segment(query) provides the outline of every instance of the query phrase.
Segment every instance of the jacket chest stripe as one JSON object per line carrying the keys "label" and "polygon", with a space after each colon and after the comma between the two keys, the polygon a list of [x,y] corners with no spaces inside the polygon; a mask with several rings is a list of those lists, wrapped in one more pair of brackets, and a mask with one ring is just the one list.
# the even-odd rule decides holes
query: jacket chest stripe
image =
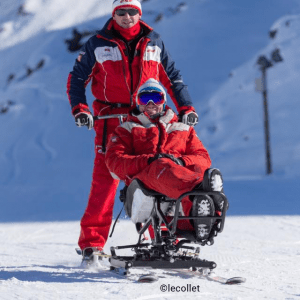
{"label": "jacket chest stripe", "polygon": [[118,47],[110,47],[106,46],[104,47],[97,47],[94,51],[96,59],[101,64],[107,61],[114,61],[114,62],[118,61],[122,61],[122,55]]}
{"label": "jacket chest stripe", "polygon": [[103,91],[105,99],[105,101],[109,101],[107,98],[106,94],[107,80],[107,73],[103,65],[104,64],[100,64],[105,74],[103,86],[104,86],[104,91]]}
{"label": "jacket chest stripe", "polygon": [[174,131],[188,131],[190,130],[190,126],[183,123],[172,123],[174,124],[169,124],[172,126],[168,126],[166,130],[168,134],[169,134]]}
{"label": "jacket chest stripe", "polygon": [[157,46],[147,46],[144,55],[143,60],[146,61],[154,61],[160,63],[161,61],[161,49]]}
{"label": "jacket chest stripe", "polygon": [[126,122],[121,125],[120,126],[126,130],[131,133],[133,128],[137,127],[142,128],[143,128],[145,127],[141,125],[133,122]]}

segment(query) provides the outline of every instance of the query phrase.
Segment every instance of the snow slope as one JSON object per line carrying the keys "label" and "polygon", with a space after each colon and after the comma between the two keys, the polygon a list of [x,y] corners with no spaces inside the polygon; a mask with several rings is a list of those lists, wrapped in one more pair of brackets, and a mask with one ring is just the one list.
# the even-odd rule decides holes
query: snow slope
{"label": "snow slope", "polygon": [[299,119],[300,109],[298,102],[299,89],[298,84],[300,79],[299,64],[300,66],[299,49],[300,15],[289,15],[281,18],[272,26],[271,30],[277,30],[276,36],[266,47],[261,50],[249,61],[232,71],[232,76],[218,90],[210,99],[209,104],[210,108],[204,122],[209,125],[202,133],[202,137],[206,139],[215,156],[217,164],[228,174],[232,176],[236,174],[243,175],[261,175],[265,173],[264,151],[263,106],[263,98],[261,93],[255,93],[255,79],[261,76],[257,63],[259,56],[263,55],[270,60],[272,52],[276,49],[280,50],[283,61],[277,63],[273,62],[273,67],[267,70],[267,80],[271,143],[271,152],[274,175],[283,178],[292,178],[300,175],[300,147]]}
{"label": "snow slope", "polygon": [[[144,19],[161,34],[183,74],[200,115],[200,123],[196,128],[203,142],[211,153],[214,165],[221,169],[228,183],[228,193],[236,193],[235,184],[228,181],[240,178],[255,178],[251,190],[262,181],[264,173],[264,156],[261,97],[254,89],[254,80],[258,72],[254,64],[258,54],[267,53],[277,44],[283,47],[285,61],[271,69],[274,84],[270,93],[271,108],[271,137],[275,181],[298,174],[299,150],[299,137],[296,129],[299,125],[296,116],[299,110],[296,99],[297,87],[297,42],[296,14],[299,9],[299,1],[268,1],[232,1],[226,5],[216,0],[207,1],[189,0],[180,13],[172,14],[181,1],[164,1],[152,0],[144,3]],[[5,57],[0,66],[0,109],[7,108],[7,113],[0,114],[1,123],[0,136],[1,148],[0,157],[1,221],[78,220],[84,209],[89,191],[93,159],[93,133],[75,126],[66,95],[66,79],[78,53],[68,53],[65,40],[72,38],[72,31],[75,26],[80,32],[93,31],[102,27],[109,16],[109,5],[107,1],[76,1],[76,5],[69,1],[45,0],[10,1],[1,1],[0,37],[1,57]],[[280,41],[281,29],[277,38],[268,45],[268,31],[276,18],[290,12],[296,13],[289,29],[290,41]],[[281,84],[274,90],[283,70],[289,85]],[[28,70],[35,70],[41,61],[44,65],[27,77]],[[159,23],[153,22],[160,13],[165,15]],[[25,15],[17,15],[21,2]],[[214,94],[215,89],[221,82],[225,84]],[[265,179],[268,186],[272,186],[273,179]],[[228,74],[232,71],[234,75],[226,82]],[[286,93],[290,93],[288,106],[286,102]],[[234,68],[249,59],[242,67]],[[92,102],[92,96],[88,91],[88,99]],[[116,205],[116,215],[121,205]],[[279,22],[276,26],[286,26]],[[293,195],[297,195],[299,190],[295,190]],[[280,147],[284,143],[289,147]]]}
{"label": "snow slope", "polygon": [[[40,300],[75,299],[154,300],[185,299],[189,300],[200,299],[256,299],[298,300],[300,296],[300,288],[298,275],[300,266],[299,235],[299,216],[292,217],[288,216],[270,217],[231,217],[227,219],[226,230],[216,238],[214,246],[202,248],[201,257],[215,261],[218,265],[216,273],[221,276],[243,276],[247,278],[247,283],[239,286],[228,286],[185,275],[179,275],[175,273],[155,271],[160,277],[159,281],[151,284],[136,283],[138,275],[151,272],[137,269],[133,270],[130,279],[126,279],[110,272],[105,265],[100,269],[84,270],[79,268],[78,259],[74,250],[74,241],[77,237],[79,229],[77,222],[7,224],[1,225],[0,234],[1,243],[0,248],[0,300],[23,299]],[[114,235],[108,242],[105,249],[109,252],[109,246],[123,245],[125,235],[127,244],[137,242],[136,236],[127,234],[134,231],[134,225],[129,221],[123,221],[118,226]],[[162,292],[160,288],[162,284],[183,288],[189,284],[196,287],[200,285],[199,292]]]}
{"label": "snow slope", "polygon": [[[201,291],[199,295],[161,294],[158,283],[147,286],[126,281],[106,272],[79,269],[80,258],[74,252],[79,232],[79,220],[85,207],[90,185],[93,160],[93,132],[75,126],[66,95],[66,80],[78,53],[68,53],[65,40],[72,38],[72,30],[76,27],[80,32],[93,31],[103,26],[109,16],[111,2],[106,0],[73,1],[43,0],[2,0],[0,7],[0,158],[0,299],[7,299],[169,299],[173,298],[242,299],[299,299],[300,291],[297,276],[299,265],[299,171],[300,149],[298,96],[299,92],[299,0],[254,0],[250,1],[186,0],[186,5],[178,6],[183,1],[165,0],[145,0],[143,18],[161,34],[184,77],[200,116],[200,122],[196,130],[211,154],[213,165],[220,168],[224,174],[226,194],[231,202],[224,232],[217,238],[214,247],[203,248],[203,257],[217,261],[219,275],[244,276],[248,279],[246,286],[230,287],[173,274],[161,279],[163,283],[180,285],[189,283],[201,285]],[[260,74],[256,65],[257,57],[264,54],[269,58],[274,48],[279,48],[284,60],[268,70],[268,78],[272,155],[274,174],[265,176],[262,106],[262,96],[255,91],[254,81]],[[122,219],[112,239],[107,242],[106,251],[112,245],[136,241],[133,224]],[[278,29],[275,39],[268,38],[268,31]],[[116,200],[115,216],[122,205]],[[155,19],[162,13],[163,19],[156,24]],[[176,7],[181,7],[180,13],[173,14]],[[92,102],[92,96],[88,91],[88,99]]]}

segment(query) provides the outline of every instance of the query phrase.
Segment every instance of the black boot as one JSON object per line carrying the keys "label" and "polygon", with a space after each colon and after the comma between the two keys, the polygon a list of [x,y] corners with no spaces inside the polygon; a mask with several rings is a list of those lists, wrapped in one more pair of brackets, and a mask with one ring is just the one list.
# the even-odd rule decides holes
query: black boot
{"label": "black boot", "polygon": [[[85,248],[82,252],[82,264],[80,264],[84,267],[88,267],[92,265],[97,265],[98,262],[103,258],[100,256],[106,254],[102,251],[104,250],[99,250],[98,248],[88,247],[89,248]],[[102,254],[101,255],[97,255],[100,254]]]}
{"label": "black boot", "polygon": [[223,180],[221,172],[218,169],[214,168],[210,168],[205,171],[204,177],[202,183],[202,187],[203,191],[214,192],[212,191],[219,192],[221,193],[218,195],[214,195],[212,196],[215,206],[217,212],[218,210],[221,214],[224,212],[226,212],[229,207],[229,204],[227,199],[224,193],[223,184]]}

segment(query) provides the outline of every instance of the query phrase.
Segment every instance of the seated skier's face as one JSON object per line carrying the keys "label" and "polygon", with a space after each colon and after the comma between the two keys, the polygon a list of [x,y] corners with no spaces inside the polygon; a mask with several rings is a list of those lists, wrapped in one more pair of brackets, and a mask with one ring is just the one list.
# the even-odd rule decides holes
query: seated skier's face
{"label": "seated skier's face", "polygon": [[146,105],[139,105],[139,108],[140,112],[146,112],[150,117],[163,111],[164,104],[156,105],[152,102],[150,102]]}

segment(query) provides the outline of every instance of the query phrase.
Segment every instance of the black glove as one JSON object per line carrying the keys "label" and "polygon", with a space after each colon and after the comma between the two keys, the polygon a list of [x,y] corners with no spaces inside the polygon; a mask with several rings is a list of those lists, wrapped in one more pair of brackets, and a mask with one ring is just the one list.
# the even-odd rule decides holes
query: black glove
{"label": "black glove", "polygon": [[199,118],[196,112],[190,111],[188,112],[186,112],[180,115],[181,122],[190,126],[195,126],[198,122]]}
{"label": "black glove", "polygon": [[170,154],[160,153],[158,154],[155,155],[155,156],[148,159],[148,164],[150,164],[154,161],[161,158],[168,158],[175,162],[175,163],[179,165],[184,166],[184,161],[179,158],[177,158]]}
{"label": "black glove", "polygon": [[151,157],[148,159],[148,163],[149,165],[154,161],[160,158],[161,158],[165,157],[163,155],[163,153],[159,153],[161,154],[157,154],[153,157]]}
{"label": "black glove", "polygon": [[174,157],[172,154],[164,154],[164,157],[168,158],[175,162],[175,163],[179,165],[184,166],[184,163],[182,159]]}
{"label": "black glove", "polygon": [[87,126],[90,131],[93,128],[94,124],[94,122],[92,114],[89,112],[79,112],[79,113],[75,115],[75,122],[78,127],[85,126]]}

